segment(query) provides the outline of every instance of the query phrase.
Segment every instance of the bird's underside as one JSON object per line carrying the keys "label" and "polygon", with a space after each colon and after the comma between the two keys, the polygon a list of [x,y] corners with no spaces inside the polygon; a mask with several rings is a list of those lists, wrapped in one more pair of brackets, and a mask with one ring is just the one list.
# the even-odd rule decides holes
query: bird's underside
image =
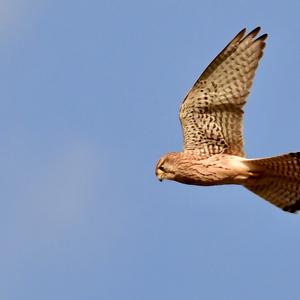
{"label": "bird's underside", "polygon": [[165,155],[158,162],[156,168],[156,174],[159,179],[168,179],[183,183],[197,185],[240,184],[275,205],[289,212],[294,212],[300,209],[300,153],[294,153],[262,159],[245,159],[243,147],[243,107],[246,102],[259,61],[263,54],[267,33],[257,37],[260,27],[245,35],[246,29],[242,29],[205,70],[196,82],[183,101],[179,114],[183,132],[184,142],[184,152],[172,152]]}

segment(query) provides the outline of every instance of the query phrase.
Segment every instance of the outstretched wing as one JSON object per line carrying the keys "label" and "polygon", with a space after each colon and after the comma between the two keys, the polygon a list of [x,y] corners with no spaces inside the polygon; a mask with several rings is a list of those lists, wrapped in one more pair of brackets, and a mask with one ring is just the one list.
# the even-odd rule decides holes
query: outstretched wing
{"label": "outstretched wing", "polygon": [[183,131],[184,139],[184,151],[193,151],[205,157],[220,153],[226,153],[240,156],[244,156],[242,131],[243,121],[243,106],[246,102],[259,61],[263,54],[263,50],[267,34],[255,38],[261,28],[258,27],[245,36],[245,29],[239,32],[233,39],[205,70],[189,92],[182,104],[180,110],[180,119]]}

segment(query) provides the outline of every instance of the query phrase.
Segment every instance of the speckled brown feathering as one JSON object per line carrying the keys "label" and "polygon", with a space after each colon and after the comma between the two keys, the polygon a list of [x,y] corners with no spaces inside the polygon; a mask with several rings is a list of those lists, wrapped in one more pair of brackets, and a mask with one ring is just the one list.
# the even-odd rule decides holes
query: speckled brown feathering
{"label": "speckled brown feathering", "polygon": [[263,54],[267,33],[255,38],[261,29],[258,27],[245,36],[245,29],[239,32],[233,39],[205,70],[196,82],[185,98],[180,109],[180,119],[183,131],[184,141],[184,151],[168,153],[159,160],[156,166],[156,175],[160,180],[167,179],[187,184],[198,185],[240,184],[275,205],[286,211],[293,212],[300,210],[300,153],[292,153],[275,157],[260,159],[248,159],[244,157],[242,128],[243,124],[243,107],[246,102],[259,61]]}
{"label": "speckled brown feathering", "polygon": [[300,210],[300,152],[297,153],[292,153],[275,157],[260,159],[247,160],[246,162],[251,169],[255,169],[260,175],[260,177],[254,180],[250,180],[244,185],[248,189],[286,211],[293,212]]}

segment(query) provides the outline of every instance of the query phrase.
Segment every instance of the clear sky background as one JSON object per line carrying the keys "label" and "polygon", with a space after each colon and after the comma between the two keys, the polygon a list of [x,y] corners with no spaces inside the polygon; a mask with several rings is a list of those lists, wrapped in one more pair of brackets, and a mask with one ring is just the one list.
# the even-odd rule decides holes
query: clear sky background
{"label": "clear sky background", "polygon": [[155,163],[164,152],[182,150],[181,130],[178,118],[178,109],[183,97],[206,66],[240,29],[262,26],[262,31],[270,34],[246,109],[245,120],[245,135],[246,151],[249,157],[269,156],[300,150],[300,97],[299,93],[300,41],[299,1],[220,1],[173,0],[134,1],[0,0],[0,131],[0,192],[1,198],[0,223],[0,298],[7,300],[99,299],[109,300],[252,299],[299,299],[300,216],[285,213],[241,187],[229,186],[205,188],[182,185],[172,182],[159,183],[154,174]]}

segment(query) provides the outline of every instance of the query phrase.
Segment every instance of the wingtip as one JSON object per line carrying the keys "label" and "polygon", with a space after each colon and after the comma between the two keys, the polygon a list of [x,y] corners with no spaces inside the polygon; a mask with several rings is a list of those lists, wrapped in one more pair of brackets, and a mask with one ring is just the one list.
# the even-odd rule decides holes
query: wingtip
{"label": "wingtip", "polygon": [[253,38],[260,32],[261,28],[260,26],[259,26],[255,28],[250,32],[249,33],[247,36],[251,36]]}
{"label": "wingtip", "polygon": [[[257,36],[261,29],[261,28],[262,27],[258,26],[255,28],[246,35],[243,39],[244,40],[250,37],[252,39],[253,39]],[[268,35],[268,34],[264,33],[266,34],[263,34],[257,38],[256,39],[256,40],[263,41],[267,39]]]}
{"label": "wingtip", "polygon": [[241,30],[240,31],[238,34],[238,35],[243,34],[244,35],[247,29],[245,27]]}
{"label": "wingtip", "polygon": [[244,38],[246,32],[246,28],[244,28],[238,32],[231,42],[231,43],[233,42],[235,42],[233,43],[238,42]]}
{"label": "wingtip", "polygon": [[267,40],[268,34],[266,33],[262,35],[258,38],[256,39],[258,40],[262,40],[263,42],[266,38]]}

